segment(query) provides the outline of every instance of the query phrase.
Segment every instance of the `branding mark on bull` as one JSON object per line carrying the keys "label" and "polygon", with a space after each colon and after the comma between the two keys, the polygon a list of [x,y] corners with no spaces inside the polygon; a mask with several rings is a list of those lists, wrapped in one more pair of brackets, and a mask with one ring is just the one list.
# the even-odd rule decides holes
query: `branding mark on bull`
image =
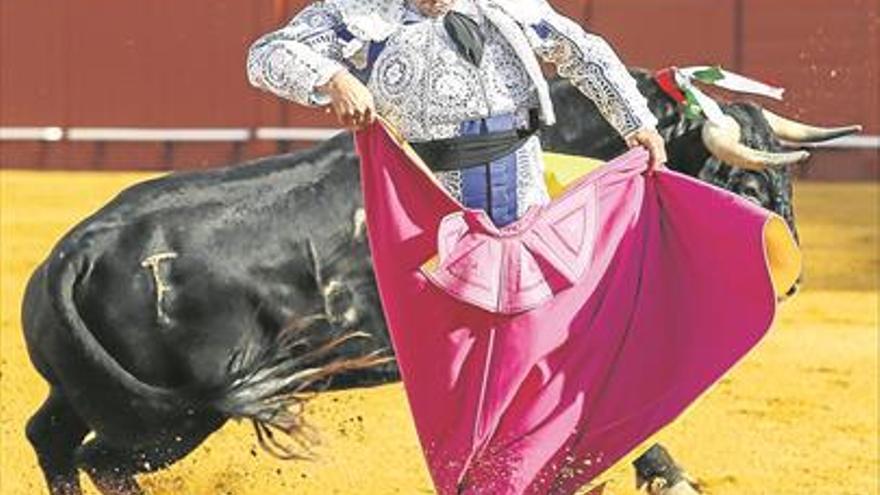
{"label": "branding mark on bull", "polygon": [[156,306],[157,320],[163,324],[170,324],[171,320],[164,310],[163,305],[164,297],[165,293],[171,290],[170,286],[165,283],[161,276],[159,268],[161,263],[165,261],[178,258],[178,254],[174,252],[165,252],[152,255],[141,261],[141,266],[147,268],[151,271],[156,289]]}

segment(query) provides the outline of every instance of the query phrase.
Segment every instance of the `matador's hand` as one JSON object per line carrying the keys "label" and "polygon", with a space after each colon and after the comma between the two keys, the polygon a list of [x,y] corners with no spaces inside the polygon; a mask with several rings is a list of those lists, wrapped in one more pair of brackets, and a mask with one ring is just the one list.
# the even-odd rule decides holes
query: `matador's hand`
{"label": "matador's hand", "polygon": [[646,128],[637,131],[629,135],[626,140],[628,147],[642,146],[648,150],[650,156],[648,172],[650,173],[663,168],[667,160],[664,138],[654,129]]}
{"label": "matador's hand", "polygon": [[376,117],[374,98],[368,88],[345,69],[337,73],[324,85],[316,88],[331,98],[331,107],[343,127],[350,129],[363,129],[373,122]]}

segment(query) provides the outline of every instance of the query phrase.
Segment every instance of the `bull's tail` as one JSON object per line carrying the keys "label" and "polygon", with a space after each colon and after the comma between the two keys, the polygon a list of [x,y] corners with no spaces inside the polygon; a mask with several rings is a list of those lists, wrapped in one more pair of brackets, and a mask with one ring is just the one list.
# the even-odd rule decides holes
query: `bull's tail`
{"label": "bull's tail", "polygon": [[108,352],[87,327],[74,302],[75,289],[79,281],[85,259],[80,256],[66,256],[70,253],[62,248],[53,253],[45,268],[45,280],[49,304],[69,332],[68,337],[73,347],[70,351],[80,353],[87,362],[85,365],[89,374],[101,378],[101,383],[108,383],[125,391],[135,410],[150,414],[156,412],[173,414],[191,406],[192,402],[177,390],[149,384],[142,381],[128,371]]}
{"label": "bull's tail", "polygon": [[[340,346],[353,339],[370,338],[368,333],[352,332],[332,337],[325,331],[312,331],[314,318],[304,318],[275,336],[268,337],[269,342],[256,342],[242,349],[232,357],[228,366],[229,382],[216,392],[212,402],[217,409],[231,417],[249,419],[253,423],[260,446],[273,456],[283,459],[312,458],[311,446],[319,442],[313,428],[304,421],[302,412],[306,401],[315,394],[315,390],[329,384],[329,379],[340,373],[364,369],[384,364],[394,358],[382,355],[383,349],[351,358],[339,357]],[[279,433],[285,435],[286,441],[278,437]]]}

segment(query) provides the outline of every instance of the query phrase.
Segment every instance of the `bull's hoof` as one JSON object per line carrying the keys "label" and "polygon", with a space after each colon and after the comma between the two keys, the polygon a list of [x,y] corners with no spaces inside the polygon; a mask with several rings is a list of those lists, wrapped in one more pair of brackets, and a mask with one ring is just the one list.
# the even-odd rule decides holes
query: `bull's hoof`
{"label": "bull's hoof", "polygon": [[656,478],[648,487],[647,492],[650,495],[699,495],[701,492],[687,480],[682,480],[673,486],[672,487],[668,487],[665,481],[660,478]]}
{"label": "bull's hoof", "polygon": [[665,448],[658,444],[655,444],[632,463],[636,471],[636,485],[638,490],[646,486],[648,495],[695,495],[700,493],[696,484],[692,482],[688,476],[674,460]]}

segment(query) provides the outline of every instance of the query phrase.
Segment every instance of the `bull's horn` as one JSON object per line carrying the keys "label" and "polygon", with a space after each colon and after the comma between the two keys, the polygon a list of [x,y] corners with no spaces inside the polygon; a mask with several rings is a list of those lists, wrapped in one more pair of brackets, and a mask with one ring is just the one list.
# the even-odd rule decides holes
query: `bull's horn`
{"label": "bull's horn", "polygon": [[778,137],[789,142],[804,143],[817,143],[861,132],[863,127],[859,125],[853,125],[827,128],[814,126],[791,120],[764,109],[763,114],[771,128]]}
{"label": "bull's horn", "polygon": [[732,117],[726,116],[724,124],[718,124],[707,120],[702,129],[702,140],[706,147],[715,157],[728,164],[745,169],[760,171],[768,167],[778,167],[800,163],[809,158],[809,153],[805,151],[771,152],[754,149],[740,143],[741,131],[740,126]]}

